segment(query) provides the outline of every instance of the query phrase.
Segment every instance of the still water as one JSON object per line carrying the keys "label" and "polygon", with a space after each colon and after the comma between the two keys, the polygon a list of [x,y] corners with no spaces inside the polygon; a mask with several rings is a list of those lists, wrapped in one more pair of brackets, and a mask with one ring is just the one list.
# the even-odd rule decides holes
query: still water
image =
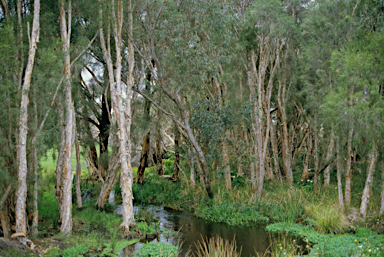
{"label": "still water", "polygon": [[[201,240],[218,236],[222,237],[223,239],[232,240],[235,238],[238,251],[241,249],[241,256],[255,256],[256,252],[264,252],[269,245],[269,233],[265,232],[265,226],[246,227],[230,226],[226,224],[209,221],[195,217],[192,213],[188,212],[170,210],[160,206],[135,206],[134,209],[135,215],[141,210],[146,210],[154,214],[155,219],[159,221],[161,230],[179,231],[179,239],[182,243],[180,256],[186,256],[187,252],[194,253],[196,249],[196,243]],[[124,249],[122,256],[131,256],[132,252],[140,248],[145,242],[157,242],[159,241],[168,243],[177,244],[176,239],[168,233],[162,233],[152,240],[143,240],[135,244]],[[121,213],[121,207],[116,210],[117,215]]]}

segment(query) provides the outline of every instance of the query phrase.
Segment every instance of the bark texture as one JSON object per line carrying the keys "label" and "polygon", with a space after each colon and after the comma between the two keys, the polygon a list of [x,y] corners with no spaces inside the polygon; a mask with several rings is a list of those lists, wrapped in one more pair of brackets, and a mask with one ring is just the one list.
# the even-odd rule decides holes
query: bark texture
{"label": "bark texture", "polygon": [[370,155],[370,164],[367,172],[367,176],[365,186],[363,192],[360,210],[360,213],[363,215],[364,219],[366,218],[368,202],[369,202],[370,192],[373,180],[374,173],[375,171],[375,167],[378,155],[378,153],[375,143],[372,150],[372,151]]}
{"label": "bark texture", "polygon": [[119,168],[120,166],[119,157],[118,155],[114,155],[111,159],[109,163],[108,170],[108,174],[105,181],[103,183],[103,187],[102,185],[101,191],[96,202],[96,208],[99,209],[103,209],[108,199],[109,195],[113,188],[113,187],[117,182],[119,178],[118,173]]}
{"label": "bark texture", "polygon": [[136,180],[135,182],[139,184],[143,184],[144,182],[144,176],[145,168],[147,167],[148,159],[148,158],[150,154],[150,132],[149,132],[145,134],[144,139],[140,162],[140,164],[138,168]]}
{"label": "bark texture", "polygon": [[336,140],[336,142],[337,166],[337,178],[338,190],[338,194],[339,204],[342,209],[344,209],[344,200],[342,186],[342,164],[342,159],[340,153],[340,142],[338,137]]}
{"label": "bark texture", "polygon": [[[123,10],[123,2],[119,0],[117,3],[117,14],[113,5],[111,6],[110,17],[115,44],[115,54],[116,58],[115,65],[113,65],[110,44],[108,40],[108,50],[104,35],[102,24],[100,24],[100,39],[102,51],[107,64],[111,95],[113,112],[117,122],[118,130],[117,134],[118,138],[119,154],[119,159],[121,167],[120,180],[120,184],[122,192],[123,206],[123,211],[122,215],[123,221],[120,227],[125,233],[129,233],[129,228],[135,224],[133,209],[133,197],[132,192],[133,174],[131,164],[131,147],[130,143],[131,111],[131,105],[132,89],[134,81],[133,73],[134,65],[134,50],[132,41],[128,39],[128,62],[129,66],[128,73],[125,108],[123,104],[121,79],[122,63],[121,47],[122,45],[122,29],[124,17]],[[131,1],[129,0],[128,5],[129,12],[128,15],[128,37],[133,38],[133,21]],[[100,16],[103,14],[100,8]],[[104,20],[100,17],[100,23]]]}
{"label": "bark texture", "polygon": [[65,101],[65,108],[66,106],[64,129],[63,169],[62,170],[60,187],[57,190],[61,191],[61,198],[59,207],[60,219],[61,223],[60,230],[63,233],[72,233],[72,182],[74,173],[72,172],[71,167],[72,150],[74,145],[76,126],[75,113],[72,95],[70,52],[69,54],[70,47],[71,27],[72,12],[71,14],[71,1],[68,2],[68,9],[65,11],[64,2],[60,0],[60,20],[61,38],[63,42],[62,50],[65,56],[64,67],[64,79]]}
{"label": "bark texture", "polygon": [[345,176],[346,181],[345,182],[345,203],[347,207],[350,206],[351,200],[351,183],[353,159],[352,145],[353,129],[351,129],[348,135],[347,148],[347,164]]}
{"label": "bark texture", "polygon": [[27,157],[26,148],[28,128],[28,113],[27,108],[29,101],[28,93],[30,86],[36,51],[39,38],[39,26],[40,4],[40,0],[34,0],[34,9],[32,30],[29,48],[27,65],[25,71],[24,80],[22,88],[20,111],[21,111],[18,127],[19,129],[19,139],[17,151],[18,161],[18,184],[16,192],[16,207],[15,211],[16,217],[16,233],[20,233],[27,234],[26,224],[25,224],[27,188],[26,180],[27,174]]}

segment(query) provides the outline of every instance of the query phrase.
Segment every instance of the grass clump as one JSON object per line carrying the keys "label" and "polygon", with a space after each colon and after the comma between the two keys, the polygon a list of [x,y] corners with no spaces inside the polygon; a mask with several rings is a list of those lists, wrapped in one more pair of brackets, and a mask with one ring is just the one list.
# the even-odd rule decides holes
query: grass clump
{"label": "grass clump", "polygon": [[178,246],[174,246],[174,245],[161,242],[158,242],[154,243],[147,243],[142,246],[138,251],[134,252],[133,256],[136,257],[156,256],[157,257],[176,257],[178,254],[179,250]]}
{"label": "grass clump", "polygon": [[209,239],[203,239],[196,244],[197,252],[192,256],[199,257],[237,257],[241,256],[241,249],[238,253],[237,251],[236,242],[234,239],[230,242],[218,236],[217,237],[213,237],[208,240]]}
{"label": "grass clump", "polygon": [[307,192],[299,188],[295,187],[290,187],[286,185],[280,185],[274,188],[269,195],[265,197],[266,199],[264,203],[266,211],[266,213],[270,214],[272,220],[282,222],[295,223],[299,219],[303,217],[304,213],[304,207],[307,201],[308,197]]}
{"label": "grass clump", "polygon": [[308,221],[316,228],[316,230],[322,233],[341,233],[347,230],[349,224],[343,212],[339,207],[334,205],[314,204],[310,204],[304,208],[307,216],[309,217]]}
{"label": "grass clump", "polygon": [[301,256],[305,253],[303,247],[298,244],[296,239],[293,239],[292,235],[290,235],[286,233],[280,233],[276,235],[278,236],[270,236],[269,239],[270,245],[265,252],[261,254],[256,252],[256,256],[259,257],[266,257],[266,256],[270,257],[291,256]]}

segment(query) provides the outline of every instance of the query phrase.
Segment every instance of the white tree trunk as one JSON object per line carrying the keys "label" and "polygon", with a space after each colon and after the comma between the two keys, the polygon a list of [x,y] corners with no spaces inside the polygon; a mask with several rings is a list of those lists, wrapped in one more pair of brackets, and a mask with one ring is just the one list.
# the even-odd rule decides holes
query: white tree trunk
{"label": "white tree trunk", "polygon": [[[109,78],[113,110],[117,122],[118,130],[117,134],[119,142],[119,156],[121,168],[120,179],[120,184],[122,192],[123,206],[123,214],[122,212],[123,221],[120,226],[126,234],[131,226],[135,224],[133,209],[133,196],[132,192],[133,174],[131,164],[130,125],[131,127],[131,99],[133,82],[134,54],[133,43],[128,39],[128,60],[129,66],[127,86],[127,96],[124,110],[122,95],[121,77],[122,63],[121,49],[122,43],[122,28],[124,16],[123,13],[123,2],[118,0],[117,17],[116,17],[113,4],[111,7],[111,18],[113,25],[113,33],[114,37],[116,54],[115,70],[114,72],[110,48],[107,49],[101,23],[100,30],[100,37],[101,45],[104,57],[107,63],[108,74]],[[129,12],[128,16],[129,22],[128,32],[131,39],[133,35],[133,21],[131,1],[129,1],[128,6]],[[102,15],[101,9],[99,14]]]}
{"label": "white tree trunk", "polygon": [[[326,158],[327,161],[329,161],[332,156],[334,152],[334,133],[332,132],[328,148]],[[324,184],[325,186],[329,186],[330,184],[330,175],[331,165],[329,165],[324,171]]]}
{"label": "white tree trunk", "polygon": [[344,209],[343,191],[342,188],[342,159],[340,153],[340,143],[339,138],[336,139],[336,143],[337,163],[337,178],[338,190],[338,194],[339,204],[342,209]]}
{"label": "white tree trunk", "polygon": [[19,131],[19,137],[17,153],[18,161],[18,184],[16,194],[16,207],[15,211],[16,217],[16,233],[23,233],[26,237],[27,231],[25,222],[26,208],[27,186],[26,182],[27,172],[27,166],[26,147],[28,128],[28,113],[27,108],[29,101],[28,93],[30,86],[31,79],[35,57],[37,45],[39,38],[39,24],[40,2],[39,0],[34,0],[34,6],[33,23],[31,37],[29,44],[28,62],[26,67],[22,89],[22,95],[20,108]]}
{"label": "white tree trunk", "polygon": [[361,205],[360,210],[360,212],[363,216],[365,220],[366,217],[367,207],[368,205],[370,194],[371,187],[372,185],[376,162],[377,160],[378,154],[375,143],[372,150],[372,151],[370,155],[371,158],[367,176],[365,186],[363,192]]}
{"label": "white tree trunk", "polygon": [[348,136],[347,149],[347,164],[345,176],[346,179],[345,184],[345,203],[347,207],[350,206],[351,200],[351,184],[352,170],[353,154],[352,149],[352,145],[353,129],[351,129]]}
{"label": "white tree trunk", "polygon": [[74,106],[72,98],[71,72],[70,53],[71,21],[71,0],[68,4],[68,18],[66,18],[66,12],[64,6],[64,2],[60,0],[60,19],[61,39],[63,42],[62,50],[65,56],[64,65],[64,78],[65,100],[65,104],[66,110],[65,115],[64,132],[65,136],[63,153],[63,167],[61,177],[61,184],[59,188],[61,192],[61,199],[59,209],[61,225],[59,230],[63,233],[72,233],[72,182],[74,174],[71,169],[71,164],[72,152],[75,138],[76,124]]}

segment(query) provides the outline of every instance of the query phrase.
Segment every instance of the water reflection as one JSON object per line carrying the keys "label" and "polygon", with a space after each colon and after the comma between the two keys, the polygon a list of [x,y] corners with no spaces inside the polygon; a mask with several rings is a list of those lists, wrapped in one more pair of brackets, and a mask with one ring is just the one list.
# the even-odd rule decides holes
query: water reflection
{"label": "water reflection", "polygon": [[[243,227],[231,226],[221,223],[213,222],[200,219],[187,212],[169,210],[159,206],[135,206],[134,211],[136,216],[140,209],[145,209],[148,211],[153,213],[155,218],[160,221],[160,229],[163,230],[179,231],[179,239],[182,243],[180,256],[185,256],[189,250],[193,254],[196,250],[196,242],[218,236],[222,237],[223,239],[232,240],[235,238],[237,247],[242,252],[242,256],[254,256],[256,255],[255,251],[260,252],[264,252],[269,244],[269,234],[265,231],[265,227],[261,226],[257,227]],[[157,242],[159,241],[168,243],[177,244],[177,239],[166,233],[162,233],[155,239],[149,242]],[[123,252],[122,256],[132,256],[132,252],[139,249],[145,243],[149,240],[143,240],[127,248]]]}

